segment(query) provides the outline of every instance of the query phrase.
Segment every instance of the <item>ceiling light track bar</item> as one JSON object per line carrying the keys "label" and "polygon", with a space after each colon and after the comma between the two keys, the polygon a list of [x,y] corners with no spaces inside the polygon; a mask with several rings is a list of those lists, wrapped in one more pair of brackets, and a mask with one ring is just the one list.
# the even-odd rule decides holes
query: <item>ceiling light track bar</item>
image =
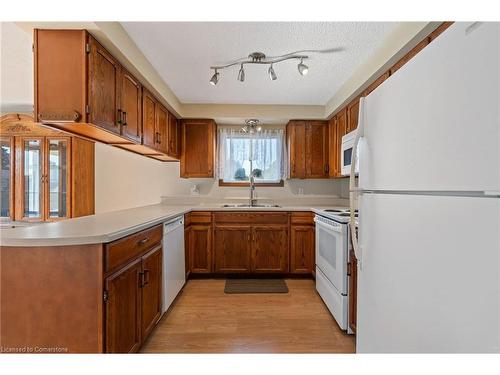
{"label": "ceiling light track bar", "polygon": [[288,60],[296,59],[300,60],[307,59],[310,57],[306,55],[292,55],[294,56],[290,56],[279,58],[273,59],[262,61],[264,60],[246,60],[233,62],[225,65],[213,66],[210,67],[210,69],[214,69],[220,70],[234,66],[238,65],[253,64],[270,65],[276,63],[277,63]]}

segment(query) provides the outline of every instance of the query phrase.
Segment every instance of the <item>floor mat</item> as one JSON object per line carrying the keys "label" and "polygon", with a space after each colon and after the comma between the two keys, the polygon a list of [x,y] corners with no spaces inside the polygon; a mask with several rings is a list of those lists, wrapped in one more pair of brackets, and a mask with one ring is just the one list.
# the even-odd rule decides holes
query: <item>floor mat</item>
{"label": "floor mat", "polygon": [[224,292],[227,294],[237,294],[260,293],[288,293],[288,288],[286,283],[284,279],[227,279],[225,285]]}

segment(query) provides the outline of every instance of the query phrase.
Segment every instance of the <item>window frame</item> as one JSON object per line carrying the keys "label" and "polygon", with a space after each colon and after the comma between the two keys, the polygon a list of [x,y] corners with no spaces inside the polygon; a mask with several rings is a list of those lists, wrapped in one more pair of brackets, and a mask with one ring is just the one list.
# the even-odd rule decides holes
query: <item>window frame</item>
{"label": "window frame", "polygon": [[10,168],[9,194],[9,216],[1,216],[0,218],[4,220],[6,219],[15,220],[15,190],[14,192],[15,186],[16,171],[15,158],[15,142],[13,136],[7,136],[1,135],[0,140],[9,142],[10,152],[10,158],[9,162]]}
{"label": "window frame", "polygon": [[[218,186],[223,187],[250,187],[250,181],[226,181],[222,178],[218,178]],[[284,179],[282,178],[277,181],[264,181],[260,182],[254,179],[254,186],[259,187],[284,187]],[[286,148],[286,133],[287,132],[283,131],[283,141]],[[221,163],[220,157],[220,153],[217,149],[217,163]],[[217,132],[217,145],[219,145],[220,135],[218,127]],[[284,156],[282,152],[281,159],[281,163],[285,163]]]}

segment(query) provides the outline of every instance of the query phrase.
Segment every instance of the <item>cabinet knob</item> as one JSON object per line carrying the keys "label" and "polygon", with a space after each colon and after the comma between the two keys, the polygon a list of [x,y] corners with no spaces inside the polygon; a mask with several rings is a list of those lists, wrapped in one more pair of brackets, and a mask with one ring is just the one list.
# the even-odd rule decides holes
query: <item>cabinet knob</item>
{"label": "cabinet knob", "polygon": [[141,239],[139,242],[138,240],[138,245],[143,245],[149,241],[149,237],[145,237],[147,238]]}

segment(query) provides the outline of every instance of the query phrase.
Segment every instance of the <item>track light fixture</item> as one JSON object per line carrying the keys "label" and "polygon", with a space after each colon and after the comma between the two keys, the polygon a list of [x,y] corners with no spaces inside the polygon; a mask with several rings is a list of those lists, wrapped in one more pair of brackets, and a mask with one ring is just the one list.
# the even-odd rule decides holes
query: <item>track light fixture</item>
{"label": "track light fixture", "polygon": [[214,86],[217,85],[218,81],[218,78],[219,74],[216,68],[215,71],[215,72],[211,78],[209,82],[210,84]]}
{"label": "track light fixture", "polygon": [[272,63],[268,70],[269,78],[274,81],[275,80],[277,79],[277,76],[273,68],[273,64]]}
{"label": "track light fixture", "polygon": [[243,66],[243,65],[242,63],[238,74],[238,79],[240,82],[244,82],[245,78],[245,74]]}
{"label": "track light fixture", "polygon": [[330,53],[343,51],[345,49],[341,48],[333,48],[321,50],[303,50],[290,53],[284,55],[268,57],[263,52],[254,52],[249,55],[248,58],[241,58],[224,65],[212,66],[209,68],[214,70],[214,74],[210,80],[210,84],[214,86],[218,83],[219,77],[218,69],[219,70],[225,69],[236,65],[240,65],[240,69],[237,78],[240,82],[244,82],[245,79],[244,64],[259,64],[270,65],[268,72],[269,78],[274,81],[277,77],[273,65],[287,60],[295,59],[300,61],[297,67],[300,74],[303,76],[307,74],[309,69],[307,65],[302,62],[310,57],[304,53]]}
{"label": "track light fixture", "polygon": [[298,69],[299,73],[303,76],[307,74],[309,69],[307,65],[303,64],[303,59],[301,59],[299,64],[298,65]]}

